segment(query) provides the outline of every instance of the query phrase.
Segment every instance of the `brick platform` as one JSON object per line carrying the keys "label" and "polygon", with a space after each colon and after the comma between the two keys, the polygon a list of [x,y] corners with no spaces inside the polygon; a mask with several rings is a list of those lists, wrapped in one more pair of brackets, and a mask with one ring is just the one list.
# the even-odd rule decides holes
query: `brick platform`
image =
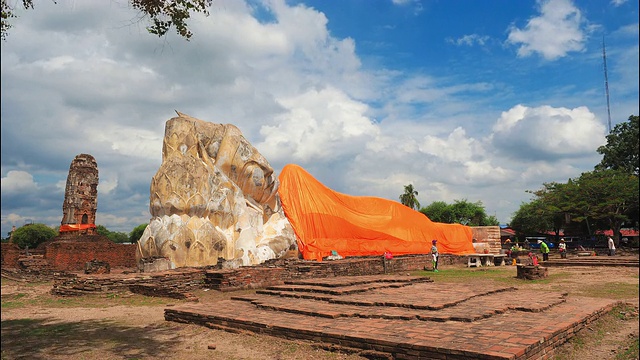
{"label": "brick platform", "polygon": [[640,262],[638,256],[608,256],[570,256],[566,259],[556,258],[552,258],[548,261],[544,262],[544,266],[608,266],[631,267],[640,267]]}
{"label": "brick platform", "polygon": [[512,287],[439,284],[427,278],[420,277],[380,275],[287,281],[284,285],[272,286],[251,295],[239,296],[212,304],[189,304],[165,309],[165,320],[196,324],[229,331],[248,331],[286,338],[308,340],[336,349],[342,348],[374,354],[380,358],[408,359],[549,359],[555,348],[564,343],[578,331],[615,306],[617,302],[611,300],[569,297],[562,293],[522,290]]}

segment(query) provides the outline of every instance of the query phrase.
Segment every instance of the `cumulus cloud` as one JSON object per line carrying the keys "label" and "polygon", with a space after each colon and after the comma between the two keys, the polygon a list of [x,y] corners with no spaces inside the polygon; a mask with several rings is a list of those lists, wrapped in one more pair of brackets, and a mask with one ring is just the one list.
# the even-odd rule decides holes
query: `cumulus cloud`
{"label": "cumulus cloud", "polygon": [[17,171],[13,170],[8,172],[6,177],[1,177],[1,185],[3,194],[8,193],[14,194],[17,193],[26,193],[37,189],[37,184],[34,180],[33,176],[29,173],[24,171]]}
{"label": "cumulus cloud", "polygon": [[586,38],[587,26],[580,10],[569,0],[538,0],[540,15],[530,18],[523,30],[514,25],[510,27],[507,43],[518,46],[518,57],[525,57],[538,53],[546,59],[551,60],[566,56],[569,52],[584,50],[584,45]]}
{"label": "cumulus cloud", "polygon": [[596,149],[605,142],[605,126],[587,107],[578,107],[573,109],[544,106],[531,108],[520,104],[502,113],[500,117],[493,126],[493,139],[495,147],[507,150],[514,157],[534,159],[547,159],[555,157],[580,156]]}
{"label": "cumulus cloud", "polygon": [[342,157],[346,154],[352,154],[361,149],[368,138],[375,137],[379,131],[375,124],[365,115],[367,108],[365,104],[349,98],[345,93],[331,87],[319,90],[311,89],[299,95],[281,99],[279,103],[286,109],[285,113],[277,117],[277,126],[262,126],[261,133],[264,137],[264,141],[256,146],[269,158],[276,161],[286,158],[304,162],[315,160],[321,160],[325,161]]}
{"label": "cumulus cloud", "polygon": [[468,138],[464,129],[459,127],[449,134],[447,138],[439,138],[435,136],[426,136],[420,148],[422,152],[433,155],[442,159],[445,161],[453,161],[464,162],[470,160],[473,154],[476,154],[481,151],[481,148],[474,139]]}

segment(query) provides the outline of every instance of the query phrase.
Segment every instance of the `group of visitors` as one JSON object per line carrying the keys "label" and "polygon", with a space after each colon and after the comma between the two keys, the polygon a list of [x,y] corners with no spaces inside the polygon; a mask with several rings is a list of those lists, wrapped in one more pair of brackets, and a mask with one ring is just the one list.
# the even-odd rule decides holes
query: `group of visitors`
{"label": "group of visitors", "polygon": [[[433,239],[432,242],[431,255],[432,253],[432,266],[434,272],[438,272],[438,265],[439,253],[437,247],[437,240]],[[539,244],[541,253],[544,261],[548,261],[550,251],[549,247],[546,242],[541,240],[537,240],[538,245]],[[567,259],[567,246],[564,238],[561,238],[558,245],[558,250],[562,259]],[[608,236],[608,242],[609,256],[614,256],[616,248],[615,249],[615,244],[612,238]],[[511,257],[512,248],[508,252],[508,256]],[[511,243],[510,239],[506,239],[505,243]],[[528,246],[528,239],[524,241]],[[515,248],[518,245],[514,245]]]}

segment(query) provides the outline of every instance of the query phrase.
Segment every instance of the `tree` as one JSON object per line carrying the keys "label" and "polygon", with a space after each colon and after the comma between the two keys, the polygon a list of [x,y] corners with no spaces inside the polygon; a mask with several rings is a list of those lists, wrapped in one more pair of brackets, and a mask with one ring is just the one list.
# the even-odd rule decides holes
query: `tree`
{"label": "tree", "polygon": [[110,232],[105,226],[101,225],[97,225],[96,228],[96,233],[100,235],[107,236]]}
{"label": "tree", "polygon": [[404,193],[399,197],[400,201],[403,205],[407,206],[414,210],[420,208],[420,204],[417,198],[418,192],[414,189],[412,184],[404,185]]}
{"label": "tree", "polygon": [[13,233],[13,242],[21,248],[35,248],[42,243],[47,241],[57,236],[58,234],[55,230],[48,226],[43,224],[34,223],[25,225],[17,229]]}
{"label": "tree", "polygon": [[453,223],[454,216],[451,207],[446,202],[442,201],[437,201],[432,203],[426,207],[420,209],[420,212],[427,216],[431,221],[443,223]]}
{"label": "tree", "polygon": [[579,178],[569,179],[566,184],[558,183],[545,183],[543,189],[533,192],[536,198],[529,204],[523,204],[512,219],[511,227],[518,231],[526,233],[554,231],[558,237],[560,231],[564,229],[566,234],[568,229],[574,233],[586,231],[590,236],[594,234],[596,230],[613,230],[616,238],[623,224],[637,225],[640,192],[639,194],[638,176],[622,170],[608,169],[583,173]]}
{"label": "tree", "polygon": [[455,223],[471,226],[477,226],[498,225],[497,220],[493,223],[489,223],[489,217],[486,215],[484,207],[481,201],[471,203],[464,199],[462,200],[456,200],[452,206],[452,211],[454,215]]}
{"label": "tree", "polygon": [[528,203],[522,203],[517,211],[513,215],[512,219],[509,225],[516,233],[516,234],[521,236],[531,234],[544,233],[553,226],[553,217],[548,213],[542,200],[538,199],[535,199]]}
{"label": "tree", "polygon": [[[609,169],[584,173],[576,180],[579,191],[579,195],[573,209],[575,213],[583,216],[585,220],[591,220],[599,230],[613,230],[614,238],[619,241],[618,235],[623,224],[633,224],[637,219],[640,198],[639,179],[637,175],[628,173],[626,169],[616,170]],[[579,216],[574,221],[583,220]]]}
{"label": "tree", "polygon": [[129,239],[126,233],[120,232],[114,232],[110,231],[105,227],[102,225],[97,225],[96,228],[96,232],[100,235],[102,235],[106,237],[110,240],[115,243],[125,243],[129,241]]}
{"label": "tree", "polygon": [[608,169],[621,170],[625,171],[631,174],[639,175],[640,151],[639,122],[639,116],[631,115],[627,122],[617,124],[607,137],[607,144],[599,147],[596,151],[604,156],[602,160],[596,167],[596,170]]}
{"label": "tree", "polygon": [[538,231],[543,232],[551,230],[555,233],[557,240],[562,229],[570,222],[572,205],[576,201],[575,196],[577,190],[573,181],[569,180],[566,184],[558,183],[554,182],[550,183],[543,183],[543,188],[535,192],[527,191],[534,194],[539,201],[537,210],[540,217],[544,219],[547,227],[545,231]]}
{"label": "tree", "polygon": [[133,243],[137,243],[138,241],[142,236],[148,224],[141,224],[134,228],[129,235],[129,240],[133,245]]}
{"label": "tree", "polygon": [[[209,13],[208,9],[212,4],[214,0],[129,0],[130,5],[141,13],[141,18],[149,18],[150,25],[146,28],[149,33],[162,37],[174,26],[177,33],[188,41],[193,35],[189,29],[187,23],[192,13],[201,13],[208,17]],[[14,10],[15,6],[11,5],[8,0],[1,0],[2,10],[1,31],[0,38],[5,41],[8,34],[8,30],[12,27],[10,20],[16,17]],[[34,9],[33,0],[23,0],[19,3],[26,9]]]}
{"label": "tree", "polygon": [[457,223],[470,226],[482,226],[499,225],[498,219],[494,216],[487,216],[483,205],[481,201],[475,203],[471,203],[465,199],[461,200],[455,200],[454,204],[450,205],[441,201],[435,202],[424,208],[420,209],[420,212],[426,215],[430,219],[435,222],[450,223]]}

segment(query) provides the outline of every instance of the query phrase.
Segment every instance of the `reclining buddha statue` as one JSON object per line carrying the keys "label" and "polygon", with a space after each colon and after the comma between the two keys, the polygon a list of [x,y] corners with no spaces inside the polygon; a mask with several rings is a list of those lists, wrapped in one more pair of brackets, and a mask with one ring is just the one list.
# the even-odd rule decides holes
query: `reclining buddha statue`
{"label": "reclining buddha statue", "polygon": [[239,129],[233,125],[211,123],[177,112],[178,116],[166,121],[162,152],[162,164],[152,179],[150,189],[150,211],[152,218],[138,242],[137,259],[161,257],[168,258],[172,267],[216,265],[220,258],[225,260],[225,265],[233,267],[258,264],[284,255],[287,251],[296,247],[296,240],[292,227],[283,212],[278,194],[278,179],[268,162],[244,137]]}

